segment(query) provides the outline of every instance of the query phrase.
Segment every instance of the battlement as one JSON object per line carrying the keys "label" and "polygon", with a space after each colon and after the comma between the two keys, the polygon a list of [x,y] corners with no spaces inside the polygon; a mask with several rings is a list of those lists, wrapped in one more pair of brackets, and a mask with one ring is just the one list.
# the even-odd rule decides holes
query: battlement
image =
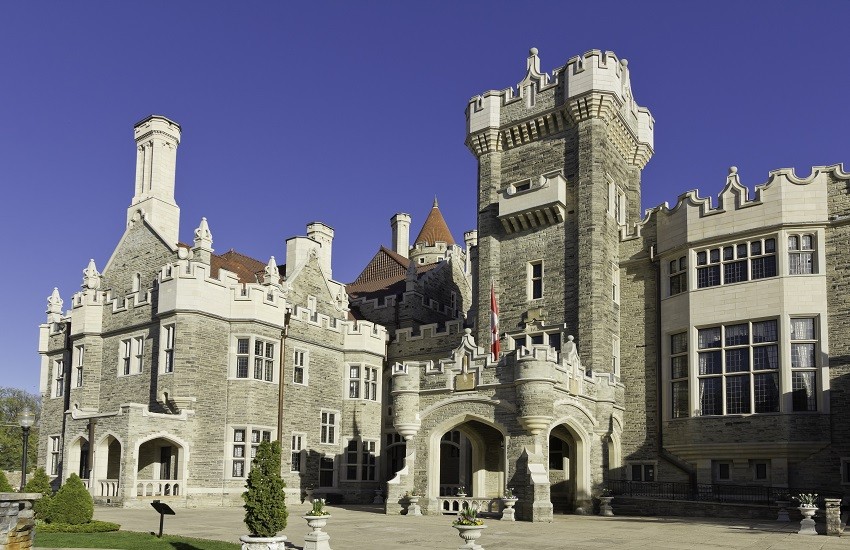
{"label": "battlement", "polygon": [[397,330],[394,337],[391,341],[392,343],[417,342],[433,338],[443,338],[450,335],[458,335],[463,334],[463,319],[456,319],[441,324],[435,323],[418,326],[418,333],[414,335],[414,328],[404,328]]}
{"label": "battlement", "polygon": [[[550,75],[539,71],[540,62],[536,48],[532,48],[528,57],[526,77],[514,88],[491,90],[470,99],[466,110],[467,120],[467,143],[477,155],[484,150],[497,150],[548,134],[563,131],[567,126],[588,118],[599,116],[609,119],[616,114],[625,131],[640,145],[637,162],[643,165],[649,160],[654,143],[654,120],[649,110],[636,104],[632,93],[627,59],[621,60],[611,51],[591,50],[580,56],[572,57],[564,66],[554,70]],[[497,144],[495,133],[504,130]]]}
{"label": "battlement", "polygon": [[[412,305],[429,309],[444,315],[453,315],[459,313],[448,304],[444,304],[436,300],[425,296],[420,291],[407,291],[401,294],[401,300],[397,300],[397,295],[388,295],[375,298],[360,297],[360,298],[351,299],[351,304],[356,305],[362,309],[368,309],[372,311],[387,310],[395,308],[398,305]],[[431,273],[429,272],[426,277]]]}
{"label": "battlement", "polygon": [[711,196],[701,197],[698,190],[694,189],[681,194],[672,208],[666,203],[647,209],[643,218],[628,231],[621,234],[622,239],[639,238],[646,224],[657,223],[659,230],[658,252],[663,252],[668,249],[688,243],[745,231],[755,231],[781,225],[799,225],[827,223],[829,219],[827,185],[831,178],[843,181],[850,181],[850,173],[845,173],[842,164],[827,166],[815,166],[807,177],[799,177],[793,168],[786,168],[770,171],[767,182],[755,186],[752,191],[741,183],[736,167],[731,167],[724,187],[714,203]]}

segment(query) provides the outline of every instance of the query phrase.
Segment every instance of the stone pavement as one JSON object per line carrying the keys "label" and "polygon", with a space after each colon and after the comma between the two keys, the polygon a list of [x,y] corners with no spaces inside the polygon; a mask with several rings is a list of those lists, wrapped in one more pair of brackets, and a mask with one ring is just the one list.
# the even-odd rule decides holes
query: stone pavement
{"label": "stone pavement", "polygon": [[[744,520],[642,517],[621,517],[605,518],[596,516],[556,515],[553,523],[504,522],[486,519],[487,528],[479,541],[486,550],[541,550],[630,548],[635,549],[760,549],[785,550],[850,549],[850,537],[802,536],[794,533],[799,524]],[[330,544],[334,550],[413,550],[456,549],[463,543],[451,526],[452,516],[385,516],[379,507],[362,506],[341,508],[328,506],[332,516],[326,529],[331,536]],[[197,508],[193,509],[176,509],[176,516],[165,516],[164,533],[237,542],[239,536],[245,533],[242,508]],[[130,509],[95,507],[95,519],[120,523],[123,530],[149,532],[158,530],[159,515],[151,508]],[[289,521],[284,533],[289,539],[288,548],[302,549],[303,537],[309,530],[301,515],[308,508],[303,505],[289,506]],[[825,526],[819,522],[818,529],[823,534]]]}

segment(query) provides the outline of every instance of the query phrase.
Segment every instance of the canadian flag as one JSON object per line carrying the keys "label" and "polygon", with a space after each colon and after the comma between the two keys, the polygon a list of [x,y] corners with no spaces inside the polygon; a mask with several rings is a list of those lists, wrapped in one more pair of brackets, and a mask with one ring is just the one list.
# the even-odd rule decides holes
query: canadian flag
{"label": "canadian flag", "polygon": [[499,311],[495,291],[494,282],[491,280],[491,309],[490,313],[491,327],[491,351],[494,361],[498,361],[500,354],[499,327]]}

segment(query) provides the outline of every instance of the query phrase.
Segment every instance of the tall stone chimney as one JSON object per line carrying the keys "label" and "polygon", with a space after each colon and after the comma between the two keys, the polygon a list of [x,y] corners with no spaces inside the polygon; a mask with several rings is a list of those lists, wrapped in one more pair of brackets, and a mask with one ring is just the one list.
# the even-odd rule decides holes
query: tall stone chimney
{"label": "tall stone chimney", "polygon": [[320,247],[318,254],[319,262],[324,272],[328,279],[332,279],[331,261],[332,244],[334,235],[334,230],[325,224],[320,222],[313,222],[307,225],[307,237],[319,243]]}
{"label": "tall stone chimney", "polygon": [[410,239],[409,232],[411,220],[411,216],[405,213],[397,213],[391,218],[392,238],[392,250],[406,258],[409,256]]}
{"label": "tall stone chimney", "polygon": [[176,160],[176,151],[181,138],[181,130],[180,125],[160,115],[152,115],[134,125],[134,135],[137,147],[137,155],[135,185],[135,193],[128,211],[127,222],[131,222],[138,211],[142,211],[147,222],[171,245],[176,246],[179,239],[179,208],[174,199]]}

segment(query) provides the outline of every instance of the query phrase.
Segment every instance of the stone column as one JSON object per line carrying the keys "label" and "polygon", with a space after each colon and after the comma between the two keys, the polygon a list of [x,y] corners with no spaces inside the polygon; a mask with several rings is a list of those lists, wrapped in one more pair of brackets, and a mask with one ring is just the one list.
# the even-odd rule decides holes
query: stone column
{"label": "stone column", "polygon": [[41,493],[0,493],[0,548],[7,550],[28,550],[34,546],[35,524],[33,512],[33,502],[41,497]]}
{"label": "stone column", "polygon": [[824,499],[826,512],[826,517],[827,535],[832,536],[840,536],[843,531],[841,524],[840,509],[841,499],[833,499],[827,498]]}

